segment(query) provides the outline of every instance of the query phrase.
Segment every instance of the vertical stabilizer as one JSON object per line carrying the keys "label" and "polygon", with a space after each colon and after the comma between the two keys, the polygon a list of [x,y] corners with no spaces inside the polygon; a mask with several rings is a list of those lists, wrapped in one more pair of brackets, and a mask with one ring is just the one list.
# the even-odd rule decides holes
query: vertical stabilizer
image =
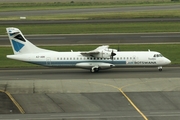
{"label": "vertical stabilizer", "polygon": [[14,28],[13,27],[9,28],[6,28],[6,30],[8,34],[9,38],[13,51],[15,55],[17,54],[21,54],[34,53],[45,52],[45,51],[47,52],[48,50],[45,50],[37,47],[27,40],[22,33],[18,28]]}

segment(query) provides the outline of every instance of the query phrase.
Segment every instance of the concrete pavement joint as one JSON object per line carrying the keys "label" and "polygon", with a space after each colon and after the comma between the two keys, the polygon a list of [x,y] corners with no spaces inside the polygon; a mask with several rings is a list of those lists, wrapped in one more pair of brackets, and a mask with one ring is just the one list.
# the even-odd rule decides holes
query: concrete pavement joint
{"label": "concrete pavement joint", "polygon": [[121,88],[119,88],[116,86],[109,84],[98,83],[94,82],[91,82],[89,83],[96,84],[107,86],[112,87],[119,90],[123,95],[130,103],[136,110],[144,119],[144,120],[148,120],[148,119],[140,110],[132,101],[123,91]]}
{"label": "concrete pavement joint", "polygon": [[[158,82],[166,80],[167,79],[154,79],[156,80],[147,81],[137,82],[130,84],[125,85],[119,88],[121,88],[122,89],[128,87],[137,85],[141,84],[146,83]],[[176,78],[175,80],[177,80]],[[140,78],[139,77],[139,79],[140,79]]]}

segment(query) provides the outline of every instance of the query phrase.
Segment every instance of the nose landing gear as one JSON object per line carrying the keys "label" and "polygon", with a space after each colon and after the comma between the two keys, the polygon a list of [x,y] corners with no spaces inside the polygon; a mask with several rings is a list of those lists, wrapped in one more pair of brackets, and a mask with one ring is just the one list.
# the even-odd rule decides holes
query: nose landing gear
{"label": "nose landing gear", "polygon": [[158,69],[161,73],[162,70],[162,66],[159,66]]}

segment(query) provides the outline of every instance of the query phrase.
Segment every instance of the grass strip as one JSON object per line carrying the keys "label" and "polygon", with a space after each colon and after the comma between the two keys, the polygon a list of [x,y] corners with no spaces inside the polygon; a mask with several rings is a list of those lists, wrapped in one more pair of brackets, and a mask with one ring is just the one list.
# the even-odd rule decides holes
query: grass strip
{"label": "grass strip", "polygon": [[[20,25],[13,25],[13,27],[17,27],[18,28],[25,34],[77,34],[96,33],[139,33],[158,32],[180,32],[180,22],[133,22],[129,23],[100,23],[78,24],[38,24]],[[6,35],[5,27],[11,27],[12,25],[11,26],[7,25],[0,25],[0,35]]]}
{"label": "grass strip", "polygon": [[[152,51],[157,51],[161,53],[166,57],[170,59],[172,62],[172,64],[180,64],[180,55],[179,57],[180,51],[180,44],[140,44],[142,45],[136,44],[132,44],[134,45],[120,45],[120,50],[123,51],[146,51],[149,49]],[[19,61],[8,59],[7,60],[6,55],[8,55],[13,54],[12,49],[11,47],[0,47],[0,63],[0,68],[17,68],[34,67],[39,67],[38,65],[34,65],[27,63],[26,63]],[[71,51],[69,50],[78,51],[87,51],[95,49],[95,48],[99,46],[95,45],[85,45],[87,46],[82,45],[78,45],[76,46],[43,46],[42,48],[58,51]],[[118,46],[116,45],[112,45],[109,47],[117,49]]]}
{"label": "grass strip", "polygon": [[69,1],[63,2],[38,2],[40,3],[34,2],[30,2],[32,3],[26,2],[28,3],[23,2],[19,3],[15,2],[13,3],[5,2],[1,2],[0,5],[0,11],[14,11],[31,10],[48,10],[65,9],[70,9],[79,8],[77,9],[84,8],[101,8],[118,7],[136,6],[140,6],[161,5],[176,5],[180,3],[180,1],[176,0],[176,2],[172,2],[169,0],[136,0],[132,0],[126,1],[128,0],[112,1],[106,1],[106,0],[102,2],[103,1],[98,2],[98,1],[79,2],[75,2],[72,0],[70,3]]}
{"label": "grass strip", "polygon": [[[62,14],[58,14],[44,15],[32,16],[28,16],[27,15],[26,20],[79,20],[102,19],[129,19],[146,18],[179,18],[180,16],[180,9],[178,10],[160,10],[156,11],[152,10],[150,11],[143,11],[125,12],[109,12],[103,13],[105,12],[90,13],[86,14],[84,13]],[[1,16],[0,20],[20,20],[20,17],[18,16]]]}
{"label": "grass strip", "polygon": [[[122,0],[123,1],[103,2],[78,2],[74,3],[64,2],[50,2],[46,3],[46,2],[39,3],[33,2],[35,3],[0,3],[0,11],[15,11],[44,10],[48,10],[67,9],[72,9],[79,8],[77,9],[83,8],[81,9],[100,8],[116,8],[120,7],[137,6],[151,6],[170,5],[176,5],[180,4],[180,0],[176,2],[171,2],[168,0],[155,0],[157,1],[148,0],[142,1],[144,0],[134,0],[129,2]],[[177,10],[151,10],[130,12],[126,11],[120,12],[106,12],[90,13],[86,14],[80,13],[71,14],[67,13],[61,14],[42,15],[34,16],[25,15],[25,17],[29,20],[54,20],[81,19],[111,19],[130,18],[165,18],[180,17],[180,9],[175,9]],[[2,16],[1,15],[0,20],[20,20],[19,16]]]}

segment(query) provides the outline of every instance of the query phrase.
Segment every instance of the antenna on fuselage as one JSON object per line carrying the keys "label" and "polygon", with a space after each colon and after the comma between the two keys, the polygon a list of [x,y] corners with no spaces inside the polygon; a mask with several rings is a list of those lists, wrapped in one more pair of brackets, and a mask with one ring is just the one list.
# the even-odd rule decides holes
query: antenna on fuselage
{"label": "antenna on fuselage", "polygon": [[118,42],[118,46],[117,51],[120,51],[120,39]]}

